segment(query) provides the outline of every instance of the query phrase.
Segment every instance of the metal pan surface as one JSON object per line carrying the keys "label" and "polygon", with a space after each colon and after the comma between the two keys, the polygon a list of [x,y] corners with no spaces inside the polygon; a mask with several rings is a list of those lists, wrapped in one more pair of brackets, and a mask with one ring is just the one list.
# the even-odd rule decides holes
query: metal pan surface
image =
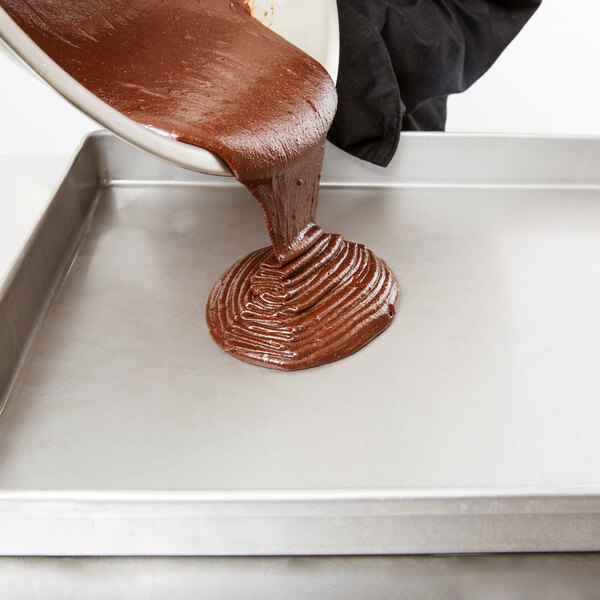
{"label": "metal pan surface", "polygon": [[204,321],[205,300],[217,276],[236,259],[268,242],[260,211],[248,192],[234,180],[208,177],[171,166],[105,134],[94,134],[85,143],[0,292],[0,386],[7,400],[0,418],[0,553],[27,555],[256,555],[435,553],[600,550],[600,311],[600,172],[600,140],[593,138],[534,138],[415,134],[403,137],[397,158],[386,171],[328,149],[320,201],[320,224],[368,245],[389,263],[399,279],[402,293],[397,317],[391,328],[362,350],[342,361],[302,372],[280,373],[242,363],[222,352],[211,340]]}
{"label": "metal pan surface", "polygon": [[57,598],[83,597],[92,599],[111,597],[151,600],[175,597],[181,600],[195,600],[199,597],[239,600],[241,594],[249,600],[279,600],[284,589],[287,600],[323,599],[374,600],[412,600],[417,597],[439,600],[454,598],[496,600],[500,589],[504,598],[539,598],[543,592],[544,600],[588,600],[596,597],[600,584],[600,555],[595,553],[559,554],[518,555],[357,557],[219,557],[154,557],[54,558],[24,557],[0,559],[0,580],[6,600],[28,599],[53,600]]}

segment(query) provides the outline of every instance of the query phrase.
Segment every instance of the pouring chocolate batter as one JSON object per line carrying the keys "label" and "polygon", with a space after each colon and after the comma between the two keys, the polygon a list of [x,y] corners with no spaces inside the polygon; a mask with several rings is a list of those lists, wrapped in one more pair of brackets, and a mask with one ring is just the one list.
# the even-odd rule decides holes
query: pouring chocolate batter
{"label": "pouring chocolate batter", "polygon": [[359,349],[391,324],[399,287],[387,265],[362,245],[348,242],[338,235],[326,234],[316,223],[318,191],[326,135],[336,111],[336,91],[327,73],[317,62],[255,20],[242,0],[162,0],[104,1],[0,0],[0,4],[27,34],[57,63],[94,94],[132,119],[170,137],[211,150],[225,160],[239,180],[252,192],[262,208],[272,246],[256,251],[234,264],[216,283],[208,299],[206,317],[213,338],[226,351],[243,360],[265,366],[290,370],[305,368],[339,359]]}

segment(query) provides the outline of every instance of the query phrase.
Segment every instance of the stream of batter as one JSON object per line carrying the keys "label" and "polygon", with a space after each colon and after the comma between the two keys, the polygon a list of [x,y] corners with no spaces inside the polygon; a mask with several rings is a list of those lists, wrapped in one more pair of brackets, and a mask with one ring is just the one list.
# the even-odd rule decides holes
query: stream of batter
{"label": "stream of batter", "polygon": [[337,99],[334,84],[320,64],[254,19],[243,0],[59,0],[0,0],[0,5],[49,56],[90,91],[127,116],[170,137],[211,150],[225,160],[241,183],[248,188],[261,205],[272,246],[256,251],[232,265],[216,283],[207,301],[206,319],[214,340],[227,352],[245,361],[286,370],[302,369],[342,358],[363,346],[392,323],[398,294],[398,283],[386,264],[363,245],[345,241],[341,236],[325,233],[316,223],[318,191],[326,135],[335,113]]}

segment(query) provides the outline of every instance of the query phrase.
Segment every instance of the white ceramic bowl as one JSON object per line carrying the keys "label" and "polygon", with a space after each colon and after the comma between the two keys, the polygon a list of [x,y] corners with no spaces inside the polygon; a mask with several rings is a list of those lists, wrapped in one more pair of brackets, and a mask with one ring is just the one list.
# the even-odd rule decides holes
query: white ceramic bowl
{"label": "white ceramic bowl", "polygon": [[[167,138],[135,122],[109,106],[72,78],[35,44],[0,7],[0,39],[23,61],[49,84],[69,101],[101,125],[125,140],[146,151],[179,165],[193,170],[216,175],[231,175],[231,171],[221,159],[210,151]],[[337,76],[339,53],[339,30],[336,0],[253,0],[251,4],[254,15],[274,30],[317,60],[325,67],[335,82]]]}

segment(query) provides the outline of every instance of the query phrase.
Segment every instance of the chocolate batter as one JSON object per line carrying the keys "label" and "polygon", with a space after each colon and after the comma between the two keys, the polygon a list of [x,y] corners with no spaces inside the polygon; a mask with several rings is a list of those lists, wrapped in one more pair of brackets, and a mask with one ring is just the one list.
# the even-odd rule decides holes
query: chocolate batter
{"label": "chocolate batter", "polygon": [[240,0],[103,0],[0,0],[0,5],[49,56],[89,90],[132,119],[170,137],[211,150],[225,160],[239,180],[253,193],[263,210],[272,246],[255,252],[235,263],[214,286],[208,301],[206,317],[213,338],[226,351],[243,360],[265,366],[293,370],[330,362],[356,351],[391,324],[399,286],[386,264],[362,245],[344,241],[341,236],[326,234],[316,223],[318,188],[326,135],[336,110],[336,91],[327,73],[317,62],[252,18],[245,3]]}

